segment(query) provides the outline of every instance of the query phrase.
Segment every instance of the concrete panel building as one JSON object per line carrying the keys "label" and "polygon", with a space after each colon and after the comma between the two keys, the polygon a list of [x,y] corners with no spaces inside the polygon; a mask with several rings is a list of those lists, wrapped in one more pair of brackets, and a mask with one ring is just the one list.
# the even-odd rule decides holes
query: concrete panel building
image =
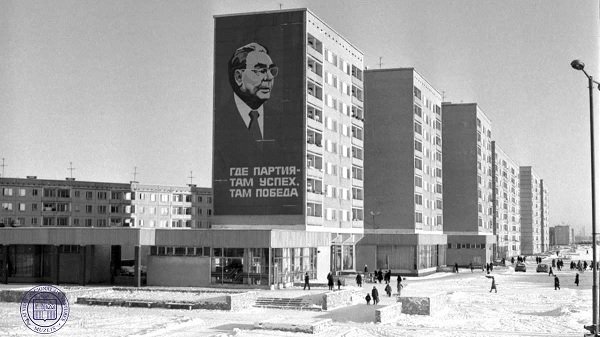
{"label": "concrete panel building", "polygon": [[570,226],[566,225],[560,225],[562,226],[558,226],[550,227],[550,229],[554,234],[554,241],[550,241],[551,246],[552,245],[570,245],[574,242],[574,238],[572,235],[572,230]]}
{"label": "concrete panel building", "polygon": [[[364,214],[363,200],[364,160],[363,139],[364,101],[362,52],[328,25],[305,8],[275,11],[215,16],[215,50],[213,168],[214,212],[212,228],[231,230],[232,235],[241,230],[260,231],[278,230],[286,233],[287,243],[266,255],[260,269],[266,275],[271,272],[269,283],[285,284],[303,280],[305,274],[323,280],[330,271],[355,271],[355,243],[362,238]],[[238,258],[249,259],[252,252],[245,246],[231,246]],[[257,134],[250,135],[254,111],[259,117]],[[253,83],[261,83],[257,95],[245,90]],[[226,261],[225,269],[239,268]],[[307,241],[307,236],[319,238]]]}
{"label": "concrete panel building", "polygon": [[493,221],[494,235],[496,235],[496,249],[495,258],[508,258],[520,255],[520,218],[519,165],[506,154],[495,141],[492,141],[493,171],[492,169],[493,195]]}
{"label": "concrete panel building", "polygon": [[[540,253],[544,251],[542,241],[542,236],[544,232],[542,230],[542,203],[541,180],[531,166],[520,166],[520,186],[521,232],[521,252],[525,255],[531,255]],[[546,236],[549,237],[549,232]]]}
{"label": "concrete panel building", "polygon": [[542,251],[548,251],[550,247],[549,232],[550,223],[549,222],[549,208],[548,187],[543,178],[540,181],[540,191],[541,213],[540,224],[542,248]]}
{"label": "concrete panel building", "polygon": [[371,269],[390,269],[395,273],[419,275],[435,272],[436,268],[446,264],[446,237],[443,232],[444,225],[443,221],[442,146],[442,114],[440,93],[417,72],[412,68],[365,70],[366,104],[367,117],[365,124],[365,236],[357,245],[357,266],[367,265]]}
{"label": "concrete panel building", "polygon": [[445,103],[442,105],[443,115],[444,139],[443,146],[443,162],[444,168],[443,175],[444,187],[443,191],[444,205],[444,232],[448,237],[447,260],[449,264],[457,263],[464,266],[469,264],[480,265],[491,261],[496,244],[496,240],[493,234],[493,176],[492,123],[476,103]]}

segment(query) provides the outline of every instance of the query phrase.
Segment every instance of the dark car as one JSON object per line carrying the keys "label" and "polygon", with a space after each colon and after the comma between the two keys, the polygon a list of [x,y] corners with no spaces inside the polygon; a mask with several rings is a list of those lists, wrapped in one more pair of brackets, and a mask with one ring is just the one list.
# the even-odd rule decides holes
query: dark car
{"label": "dark car", "polygon": [[526,265],[523,263],[520,262],[516,264],[515,268],[515,272],[522,271],[522,272],[526,272]]}
{"label": "dark car", "polygon": [[536,268],[536,272],[541,272],[548,273],[549,271],[549,267],[548,265],[544,263],[539,263]]}

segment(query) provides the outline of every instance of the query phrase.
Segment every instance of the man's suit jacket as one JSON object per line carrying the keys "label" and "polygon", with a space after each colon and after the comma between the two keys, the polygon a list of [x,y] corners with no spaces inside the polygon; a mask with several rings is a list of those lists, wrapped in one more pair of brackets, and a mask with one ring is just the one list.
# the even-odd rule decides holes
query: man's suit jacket
{"label": "man's suit jacket", "polygon": [[[269,100],[263,107],[264,118],[263,129],[263,141],[257,141],[252,138],[251,134],[239,113],[232,96],[228,101],[218,105],[214,115],[214,127],[213,188],[215,195],[215,199],[229,198],[230,178],[229,167],[247,167],[250,172],[256,167],[279,166],[295,166],[301,171],[303,160],[303,149],[302,136],[298,132],[304,132],[301,125],[294,125],[294,120],[282,118],[282,113],[269,108]],[[245,209],[239,214],[268,214],[273,212],[285,215],[286,209],[279,209],[281,205],[277,206],[279,210],[269,209],[257,209],[257,205],[265,204],[265,199],[259,200],[255,198],[238,198],[228,200]],[[278,202],[285,204],[290,202],[289,198],[278,198]],[[215,214],[219,215],[219,206],[215,204]],[[237,212],[233,210],[225,210],[229,212]],[[255,178],[255,188],[258,182]]]}

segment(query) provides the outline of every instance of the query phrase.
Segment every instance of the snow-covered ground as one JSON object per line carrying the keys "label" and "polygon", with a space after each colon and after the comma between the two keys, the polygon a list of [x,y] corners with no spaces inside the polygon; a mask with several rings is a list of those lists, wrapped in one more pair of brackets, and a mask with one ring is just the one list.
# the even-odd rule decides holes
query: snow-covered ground
{"label": "snow-covered ground", "polygon": [[[554,290],[554,278],[544,273],[536,273],[534,259],[527,258],[527,272],[514,272],[513,268],[495,268],[493,272],[499,293],[489,293],[491,282],[482,271],[461,270],[459,274],[441,273],[419,278],[408,278],[402,296],[418,296],[442,292],[445,305],[431,316],[400,315],[396,324],[373,324],[375,306],[360,304],[326,312],[313,312],[252,308],[237,312],[109,307],[72,304],[69,321],[55,336],[168,336],[172,337],[205,336],[306,336],[301,333],[289,333],[253,329],[255,322],[270,320],[304,323],[308,321],[329,318],[333,320],[331,329],[315,336],[345,336],[349,337],[378,336],[454,336],[459,337],[482,336],[583,336],[583,326],[591,323],[592,310],[591,297],[592,274],[589,270],[580,274],[580,287],[574,285],[575,271],[569,270],[567,260],[562,271],[553,270],[560,277],[561,290]],[[36,335],[24,326],[19,315],[19,303],[0,303],[0,336],[30,336]],[[259,296],[278,297],[303,296],[309,293],[299,288],[263,292]],[[583,248],[570,257],[574,260],[591,260],[591,247],[587,253]],[[383,291],[384,285],[377,284],[383,305],[395,303],[395,297],[388,298]],[[374,284],[363,285],[365,295]],[[310,293],[315,294],[326,289],[312,289]],[[548,264],[554,256],[544,258]]]}

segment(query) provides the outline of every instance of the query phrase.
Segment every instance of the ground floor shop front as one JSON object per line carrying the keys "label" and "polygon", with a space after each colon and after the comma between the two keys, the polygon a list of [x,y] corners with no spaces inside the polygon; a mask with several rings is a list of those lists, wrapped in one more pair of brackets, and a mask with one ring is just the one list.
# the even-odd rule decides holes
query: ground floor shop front
{"label": "ground floor shop front", "polygon": [[363,239],[356,245],[357,257],[357,270],[364,271],[365,266],[369,272],[376,270],[391,270],[393,274],[410,275],[426,275],[436,272],[438,267],[446,266],[446,236],[442,234],[406,234],[384,233],[370,233],[365,235]]}
{"label": "ground floor shop front", "polygon": [[0,282],[9,283],[23,282],[54,283],[93,283],[170,286],[242,285],[255,287],[260,286],[283,285],[303,281],[306,274],[312,279],[324,279],[330,271],[353,270],[355,265],[355,242],[361,238],[352,234],[341,235],[300,231],[270,230],[182,230],[123,228],[0,228]]}

